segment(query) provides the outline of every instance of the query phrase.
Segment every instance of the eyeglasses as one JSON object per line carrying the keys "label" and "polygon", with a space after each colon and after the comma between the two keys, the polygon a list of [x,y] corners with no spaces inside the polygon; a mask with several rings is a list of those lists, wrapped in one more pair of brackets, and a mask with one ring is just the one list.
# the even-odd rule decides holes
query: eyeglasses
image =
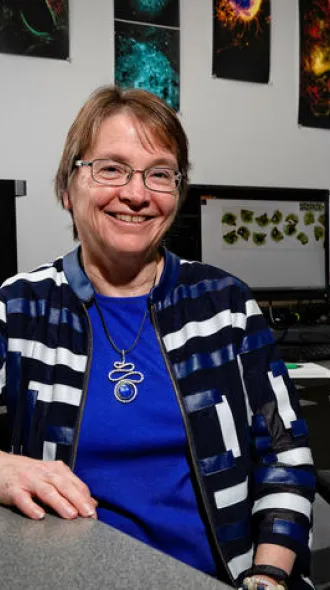
{"label": "eyeglasses", "polygon": [[117,162],[110,159],[96,159],[92,161],[76,160],[74,165],[77,167],[89,166],[91,170],[92,177],[94,181],[100,184],[114,187],[123,186],[129,183],[134,173],[141,173],[145,187],[150,190],[157,192],[163,192],[168,193],[177,191],[180,187],[183,175],[179,170],[165,167],[153,167],[142,170],[137,169],[133,169],[130,165]]}

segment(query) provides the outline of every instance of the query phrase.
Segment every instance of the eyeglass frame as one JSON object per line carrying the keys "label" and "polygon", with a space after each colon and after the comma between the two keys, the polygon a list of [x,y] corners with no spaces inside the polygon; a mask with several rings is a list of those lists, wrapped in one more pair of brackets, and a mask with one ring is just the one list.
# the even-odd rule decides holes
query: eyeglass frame
{"label": "eyeglass frame", "polygon": [[[135,173],[140,173],[145,187],[149,190],[155,192],[161,192],[169,194],[179,191],[182,181],[185,176],[181,171],[177,169],[164,166],[152,166],[145,169],[133,169],[129,164],[118,162],[109,158],[96,158],[91,161],[87,161],[79,159],[75,160],[74,166],[79,168],[84,167],[88,167],[91,169],[91,173],[93,180],[101,186],[118,187],[126,186],[130,181]],[[94,176],[94,171],[93,166],[96,161],[112,161],[119,164],[129,168],[127,179],[123,184],[114,184],[104,183],[97,180]],[[178,186],[174,189],[169,190],[159,189],[150,188],[146,183],[146,173],[153,169],[168,170],[172,170],[176,173],[176,177],[178,182]]]}

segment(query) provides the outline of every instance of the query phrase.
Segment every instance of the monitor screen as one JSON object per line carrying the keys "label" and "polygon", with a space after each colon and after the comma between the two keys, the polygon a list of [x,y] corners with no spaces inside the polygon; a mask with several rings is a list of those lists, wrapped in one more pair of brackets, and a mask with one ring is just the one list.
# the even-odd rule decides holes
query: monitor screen
{"label": "monitor screen", "polygon": [[0,286],[3,281],[17,273],[17,248],[16,225],[16,197],[22,196],[26,195],[26,181],[14,180],[0,179],[0,266]]}
{"label": "monitor screen", "polygon": [[[168,241],[167,245],[182,256],[197,259],[224,269],[240,278],[250,286],[258,298],[277,298],[326,297],[328,289],[329,263],[329,233],[328,229],[329,213],[329,190],[318,190],[302,189],[237,187],[198,185],[190,185],[186,202],[180,213]],[[185,237],[189,227],[194,233],[194,239]]]}

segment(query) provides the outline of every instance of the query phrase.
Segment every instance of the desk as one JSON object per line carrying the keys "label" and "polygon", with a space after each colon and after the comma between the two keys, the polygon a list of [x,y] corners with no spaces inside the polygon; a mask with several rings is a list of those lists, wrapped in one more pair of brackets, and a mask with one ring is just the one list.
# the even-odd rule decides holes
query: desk
{"label": "desk", "polygon": [[0,506],[0,590],[131,590],[201,590],[230,590],[230,587],[108,526],[92,519],[79,518],[72,521],[66,521],[49,514],[43,521],[33,521],[6,507]]}
{"label": "desk", "polygon": [[297,368],[293,369],[288,369],[289,375],[291,379],[295,381],[295,383],[302,384],[307,387],[311,385],[330,385],[330,361],[321,361],[319,362],[297,363]]}
{"label": "desk", "polygon": [[329,525],[330,521],[330,506],[318,493],[316,496],[313,513],[314,513],[313,538],[311,567],[312,565],[312,577],[313,581],[316,585],[316,587],[324,590],[329,589],[330,573],[330,529]]}
{"label": "desk", "polygon": [[[330,507],[329,503],[330,495],[330,436],[329,432],[330,420],[330,373],[319,371],[304,372],[297,369],[289,370],[290,376],[293,380],[298,390],[303,414],[308,425],[310,442],[317,473],[317,490],[321,493],[316,495],[316,500],[314,506],[314,540],[312,548],[312,564],[313,580],[319,590],[329,588],[330,574]],[[316,364],[326,369],[330,369],[330,361],[321,361]]]}
{"label": "desk", "polygon": [[330,369],[330,361],[321,361],[316,364],[322,367],[324,371],[306,372],[304,377],[300,369],[289,370],[289,374],[296,386],[299,395],[303,416],[306,420],[308,426],[310,442],[317,471],[330,469],[330,436],[329,432],[330,420],[330,370],[328,378],[326,369]]}

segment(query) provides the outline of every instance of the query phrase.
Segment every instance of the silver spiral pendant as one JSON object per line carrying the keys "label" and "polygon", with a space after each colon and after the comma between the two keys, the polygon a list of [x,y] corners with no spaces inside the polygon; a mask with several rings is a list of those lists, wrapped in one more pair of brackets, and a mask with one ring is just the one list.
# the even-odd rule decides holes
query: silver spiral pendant
{"label": "silver spiral pendant", "polygon": [[114,362],[114,368],[107,374],[110,381],[115,383],[114,391],[114,395],[117,400],[122,403],[130,403],[136,398],[138,393],[137,384],[141,383],[144,379],[144,375],[140,371],[136,371],[134,363],[126,363],[124,358],[123,360]]}

